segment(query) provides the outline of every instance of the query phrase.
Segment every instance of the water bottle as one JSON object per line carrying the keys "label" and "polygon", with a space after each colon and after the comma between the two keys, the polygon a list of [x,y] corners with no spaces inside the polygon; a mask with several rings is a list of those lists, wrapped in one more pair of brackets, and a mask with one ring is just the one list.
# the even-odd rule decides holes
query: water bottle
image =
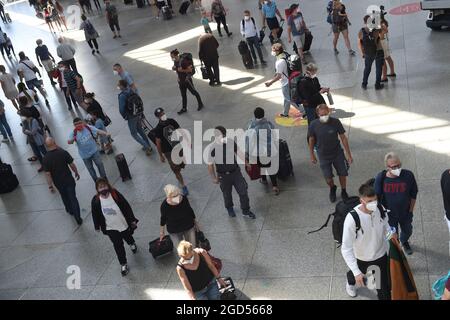
{"label": "water bottle", "polygon": [[392,227],[391,226],[389,230],[386,234],[386,241],[389,241],[396,232],[396,228]]}
{"label": "water bottle", "polygon": [[332,96],[330,92],[327,92],[327,96],[329,103],[329,105],[334,105],[334,102]]}

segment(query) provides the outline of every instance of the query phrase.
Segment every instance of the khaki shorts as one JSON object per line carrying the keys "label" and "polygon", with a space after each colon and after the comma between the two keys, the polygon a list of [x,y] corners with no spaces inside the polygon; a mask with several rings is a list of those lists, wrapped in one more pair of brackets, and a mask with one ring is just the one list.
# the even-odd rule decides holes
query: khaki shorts
{"label": "khaki shorts", "polygon": [[49,72],[55,69],[55,65],[52,60],[45,60],[41,61],[41,62],[43,66],[47,73],[48,72]]}

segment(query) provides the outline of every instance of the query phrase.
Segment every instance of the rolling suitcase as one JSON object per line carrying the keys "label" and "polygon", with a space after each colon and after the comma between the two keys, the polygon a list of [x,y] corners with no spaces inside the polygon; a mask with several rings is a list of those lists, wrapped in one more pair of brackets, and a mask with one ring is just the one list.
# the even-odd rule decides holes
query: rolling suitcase
{"label": "rolling suitcase", "polygon": [[143,8],[144,6],[144,0],[136,0],[137,7],[139,8]]}
{"label": "rolling suitcase", "polygon": [[165,6],[161,8],[162,12],[163,20],[168,20],[172,19],[172,12],[169,6]]}
{"label": "rolling suitcase", "polygon": [[0,194],[12,192],[15,188],[16,189],[19,184],[17,177],[13,172],[11,165],[3,163],[2,163],[0,159]]}
{"label": "rolling suitcase", "polygon": [[158,238],[154,240],[149,243],[149,251],[153,257],[155,259],[161,256],[172,252],[173,248],[173,243],[169,235],[166,235],[161,242],[159,238]]}
{"label": "rolling suitcase", "polygon": [[122,179],[122,181],[126,181],[132,179],[126,159],[123,153],[116,155],[115,159],[119,170],[120,176]]}
{"label": "rolling suitcase", "polygon": [[293,167],[289,150],[287,143],[285,140],[280,139],[279,144],[279,164],[278,177],[283,180],[290,176],[290,175],[294,175],[293,171]]}
{"label": "rolling suitcase", "polygon": [[242,57],[243,62],[245,67],[248,69],[253,68],[253,60],[251,56],[251,54],[246,41],[242,40],[239,44],[238,46],[238,50]]}
{"label": "rolling suitcase", "polygon": [[185,15],[191,3],[190,1],[183,1],[181,5],[179,11],[180,14]]}
{"label": "rolling suitcase", "polygon": [[313,38],[312,33],[310,31],[306,31],[305,34],[305,42],[303,48],[303,52],[309,51],[310,50]]}

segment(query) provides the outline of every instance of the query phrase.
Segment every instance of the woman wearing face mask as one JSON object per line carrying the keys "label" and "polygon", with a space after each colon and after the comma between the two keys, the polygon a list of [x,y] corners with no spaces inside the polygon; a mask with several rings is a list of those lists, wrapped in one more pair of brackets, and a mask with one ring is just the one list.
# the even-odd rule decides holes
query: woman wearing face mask
{"label": "woman wearing face mask", "polygon": [[203,249],[193,247],[192,243],[185,241],[181,241],[177,248],[178,254],[180,257],[176,270],[182,284],[191,300],[219,300],[220,298],[219,283],[221,287],[227,287],[224,281],[220,276],[220,274],[216,268],[207,252]]}
{"label": "woman wearing face mask", "polygon": [[172,70],[176,72],[178,76],[178,82],[182,98],[182,109],[177,113],[180,114],[187,112],[187,89],[196,97],[198,104],[198,111],[200,111],[204,106],[200,95],[194,86],[192,76],[192,68],[194,67],[189,59],[180,59],[179,51],[176,49],[171,51],[170,55],[172,60],[174,63]]}
{"label": "woman wearing face mask", "polygon": [[160,234],[160,241],[164,238],[166,228],[175,247],[177,247],[181,240],[185,240],[195,244],[196,238],[195,232],[198,228],[195,214],[187,198],[181,194],[180,190],[177,186],[171,185],[166,185],[164,189],[166,196],[166,198],[161,205]]}
{"label": "woman wearing face mask", "polygon": [[64,78],[63,73],[65,69],[63,65],[62,64],[58,64],[58,72],[53,75],[54,78],[57,78],[59,86],[61,90],[64,94],[65,99],[68,106],[68,110],[71,111],[72,109],[72,103],[75,108],[79,108],[76,100],[74,96],[70,90],[68,89],[67,84]]}
{"label": "woman wearing face mask", "polygon": [[318,70],[317,66],[313,63],[309,63],[306,67],[305,72],[306,76],[300,82],[298,89],[301,94],[302,100],[301,102],[304,106],[308,122],[308,126],[313,120],[317,119],[316,107],[321,104],[325,104],[326,103],[322,95],[324,93],[329,92],[330,88],[322,87],[316,75]]}
{"label": "woman wearing face mask", "polygon": [[91,202],[93,220],[95,229],[97,232],[101,231],[109,237],[114,246],[121,268],[122,277],[128,274],[129,270],[123,240],[127,243],[134,255],[137,251],[136,243],[132,235],[137,226],[138,221],[135,217],[132,209],[128,202],[122,194],[111,186],[107,180],[103,178],[99,178],[96,182],[96,189],[97,193],[93,198]]}

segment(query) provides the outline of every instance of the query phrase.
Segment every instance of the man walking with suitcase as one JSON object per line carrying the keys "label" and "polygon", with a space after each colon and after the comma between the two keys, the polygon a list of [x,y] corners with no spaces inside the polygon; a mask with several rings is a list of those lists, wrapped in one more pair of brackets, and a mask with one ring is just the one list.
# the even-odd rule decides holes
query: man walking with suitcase
{"label": "man walking with suitcase", "polygon": [[250,10],[244,10],[244,18],[241,22],[241,26],[240,28],[242,36],[245,38],[252,55],[253,60],[256,65],[257,59],[255,49],[255,47],[257,51],[262,65],[264,65],[268,63],[264,60],[260,42],[259,41],[259,33],[254,19],[251,15]]}
{"label": "man walking with suitcase", "polygon": [[[142,100],[136,93],[132,91],[128,84],[126,80],[119,80],[118,85],[120,92],[118,96],[119,108],[120,114],[122,115],[123,119],[127,121],[130,132],[132,136],[138,143],[142,145],[143,149],[148,156],[152,154],[152,147],[150,146],[150,142],[143,129],[141,121],[143,109],[141,111],[137,110],[137,106],[132,104],[142,104]],[[142,109],[144,107],[141,105]]]}
{"label": "man walking with suitcase", "polygon": [[73,216],[78,224],[78,225],[82,225],[82,219],[80,215],[80,208],[78,200],[76,196],[76,182],[72,175],[71,170],[75,175],[76,180],[80,180],[78,170],[71,155],[66,150],[59,148],[53,138],[49,137],[45,141],[47,152],[43,159],[43,165],[46,175],[49,189],[53,194],[55,186],[58,191],[64,204],[66,212]]}
{"label": "man walking with suitcase", "polygon": [[[235,141],[227,138],[226,135],[226,128],[219,126],[215,128],[216,130],[216,141],[210,148],[208,151],[208,170],[214,184],[220,184],[224,199],[224,203],[230,217],[236,217],[236,216],[233,206],[232,191],[233,185],[240,198],[240,203],[243,216],[253,219],[256,218],[255,214],[250,211],[250,206],[248,194],[248,186],[246,181],[242,174],[236,158],[236,154],[243,161],[245,161],[245,157],[239,149]],[[227,160],[233,160],[230,162]]]}
{"label": "man walking with suitcase", "polygon": [[[330,110],[326,104],[321,104],[316,108],[319,119],[313,120],[308,129],[309,146],[311,161],[314,165],[318,162],[315,154],[314,147],[317,143],[317,153],[321,169],[324,177],[330,189],[329,198],[333,204],[336,200],[336,195],[337,187],[334,183],[333,176],[334,178],[332,166],[334,167],[339,177],[341,188],[341,196],[344,201],[349,197],[346,191],[346,187],[348,172],[348,167],[353,161],[349,146],[348,140],[345,134],[345,130],[340,120],[330,116]],[[342,149],[340,141],[344,147],[345,153]]]}
{"label": "man walking with suitcase", "polygon": [[274,43],[279,42],[278,34],[280,29],[280,26],[277,17],[277,14],[281,21],[285,21],[284,20],[280,13],[274,0],[265,0],[262,5],[262,16],[263,30],[267,25],[272,34],[273,40]]}

